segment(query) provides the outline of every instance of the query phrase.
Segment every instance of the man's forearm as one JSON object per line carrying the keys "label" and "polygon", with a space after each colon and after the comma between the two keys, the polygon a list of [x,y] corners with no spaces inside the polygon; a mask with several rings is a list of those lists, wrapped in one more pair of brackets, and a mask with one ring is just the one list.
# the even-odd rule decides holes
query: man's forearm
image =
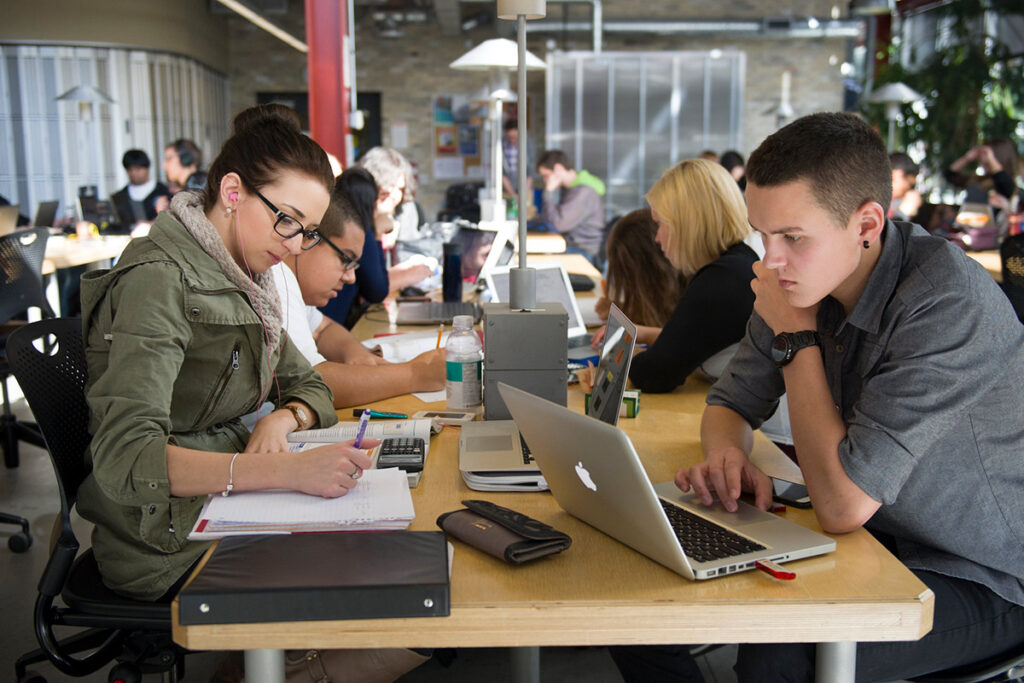
{"label": "man's forearm", "polygon": [[418,365],[411,363],[376,365],[351,365],[327,361],[319,364],[314,368],[319,371],[334,394],[334,408],[342,408],[356,406],[415,391],[421,390]]}
{"label": "man's forearm", "polygon": [[705,454],[716,451],[732,448],[740,449],[749,456],[753,443],[753,434],[749,423],[740,415],[731,409],[723,406],[711,405],[706,407],[701,423],[701,443]]}
{"label": "man's forearm", "polygon": [[851,531],[863,525],[880,506],[872,499],[848,477],[840,461],[838,451],[840,442],[846,437],[846,427],[834,403],[827,383],[820,349],[812,346],[799,351],[783,371],[787,392],[792,432],[799,464],[812,500],[817,518],[824,530],[837,533]]}

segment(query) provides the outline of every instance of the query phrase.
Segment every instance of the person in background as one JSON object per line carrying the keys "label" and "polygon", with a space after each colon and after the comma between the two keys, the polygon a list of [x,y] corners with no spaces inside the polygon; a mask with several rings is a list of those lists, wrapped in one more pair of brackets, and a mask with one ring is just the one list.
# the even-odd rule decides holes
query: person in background
{"label": "person in background", "polygon": [[[603,319],[607,319],[610,304],[614,302],[627,317],[638,326],[638,337],[653,339],[668,320],[686,287],[685,279],[663,254],[655,239],[658,227],[652,217],[650,209],[640,209],[631,212],[619,219],[612,228],[606,245],[607,271],[605,290],[595,305],[595,311]],[[595,348],[603,338],[603,328],[595,334]]]}
{"label": "person in background", "polygon": [[650,344],[649,350],[636,354],[630,369],[630,381],[644,392],[662,393],[672,391],[700,366],[710,377],[717,377],[737,344],[743,337],[754,299],[750,286],[757,255],[744,241],[750,231],[744,199],[731,175],[718,163],[700,159],[690,159],[682,162],[665,172],[646,195],[657,229],[655,240],[678,274],[687,280],[687,285],[663,328],[643,336],[638,333],[638,343]]}
{"label": "person in background", "polygon": [[144,150],[132,149],[123,154],[122,163],[130,182],[111,196],[111,200],[116,209],[119,220],[124,228],[132,228],[141,223],[151,223],[158,215],[157,204],[160,198],[169,198],[171,194],[167,186],[151,177],[150,170],[151,162]]}
{"label": "person in background", "polygon": [[395,216],[398,227],[393,234],[396,240],[409,241],[414,241],[420,238],[420,229],[427,221],[425,213],[416,198],[418,187],[417,179],[410,163],[406,160],[406,184],[401,202],[395,211]]}
{"label": "person in background", "polygon": [[323,239],[311,249],[289,256],[271,269],[284,312],[284,328],[291,340],[332,390],[335,408],[351,407],[411,392],[437,390],[444,387],[445,377],[444,349],[430,350],[405,363],[391,363],[372,353],[345,328],[319,312],[318,308],[334,298],[342,287],[354,285],[366,234],[361,218],[340,183],[333,188],[331,204],[318,229]]}
{"label": "person in background", "polygon": [[[182,190],[201,191],[205,189],[207,174],[202,169],[203,156],[202,151],[191,139],[179,138],[165,147],[164,154],[163,168],[172,194]],[[158,204],[158,210],[163,210]]]}
{"label": "person in background", "polygon": [[355,282],[346,283],[338,295],[319,307],[319,311],[332,320],[350,328],[361,313],[361,302],[379,303],[387,297],[390,289],[385,255],[375,227],[375,209],[380,193],[373,176],[365,168],[351,167],[343,172],[338,178],[335,191],[344,194],[354,209],[364,232],[364,238],[359,267],[355,272]]}
{"label": "person in background", "polygon": [[[519,138],[518,121],[514,119],[510,119],[503,124],[503,132],[502,149],[503,195],[507,198],[514,198],[518,201],[518,169],[519,155],[518,142]],[[535,146],[532,141],[528,139],[527,144],[526,162],[527,174],[527,188],[528,196],[532,195],[532,178],[528,169],[534,168],[536,153]]]}
{"label": "person in background", "polygon": [[705,150],[696,158],[698,158],[716,163],[719,163],[719,155],[715,151],[711,150]]}
{"label": "person in background", "polygon": [[[383,147],[376,147],[369,150],[356,164],[371,173],[378,187],[378,196],[374,211],[374,222],[377,238],[382,241],[383,248],[386,252],[393,247],[398,234],[395,214],[401,207],[411,174],[411,166],[406,158],[394,149]],[[391,263],[388,269],[389,292],[398,292],[431,276],[434,270],[420,262]]]}
{"label": "person in background", "polygon": [[541,218],[565,238],[567,245],[566,252],[584,254],[593,264],[601,245],[605,225],[604,202],[605,186],[602,181],[585,170],[575,170],[566,154],[560,150],[548,150],[543,153],[537,163],[537,169],[544,182],[544,193]]}
{"label": "person in background", "polygon": [[[751,225],[761,234],[767,253],[754,267],[755,305],[746,334],[723,377],[710,389],[701,427],[704,462],[677,472],[676,484],[711,505],[713,491],[730,511],[742,490],[753,494],[757,505],[766,510],[772,497],[771,479],[748,460],[752,431],[773,408],[778,395],[788,392],[794,441],[817,521],[827,533],[841,534],[865,528],[898,557],[935,596],[932,629],[916,642],[859,642],[855,648],[857,681],[906,680],[1018,651],[1024,641],[1024,444],[1024,404],[1018,399],[1024,379],[1024,329],[992,277],[957,246],[914,225],[885,219],[891,199],[891,168],[883,141],[869,125],[849,113],[822,113],[801,118],[768,137],[749,159],[747,198]],[[814,644],[740,644],[735,671],[740,681],[812,681],[815,668]]]}
{"label": "person in background", "polygon": [[719,161],[720,164],[727,170],[737,183],[741,191],[744,191],[746,186],[745,171],[745,164],[743,156],[738,151],[730,150],[723,153]]}
{"label": "person in background", "polygon": [[[1008,138],[997,138],[972,148],[950,165],[944,172],[945,179],[956,187],[968,189],[968,201],[975,201],[971,193],[982,192],[987,195],[995,192],[1007,199],[1011,198],[1016,190],[1015,177],[1017,173],[1018,156],[1016,148]],[[980,167],[984,174],[980,177],[974,173],[975,167]]]}
{"label": "person in background", "polygon": [[899,152],[889,154],[892,182],[892,200],[888,210],[888,217],[894,220],[908,221],[916,215],[921,203],[921,194],[915,189],[920,167],[907,154]]}

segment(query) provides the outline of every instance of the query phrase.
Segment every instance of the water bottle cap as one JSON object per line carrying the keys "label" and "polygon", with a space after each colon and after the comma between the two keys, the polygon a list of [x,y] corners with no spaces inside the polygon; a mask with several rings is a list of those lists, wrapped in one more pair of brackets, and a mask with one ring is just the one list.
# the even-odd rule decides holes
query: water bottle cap
{"label": "water bottle cap", "polygon": [[471,329],[473,326],[473,316],[469,315],[457,315],[453,317],[453,327],[457,329]]}

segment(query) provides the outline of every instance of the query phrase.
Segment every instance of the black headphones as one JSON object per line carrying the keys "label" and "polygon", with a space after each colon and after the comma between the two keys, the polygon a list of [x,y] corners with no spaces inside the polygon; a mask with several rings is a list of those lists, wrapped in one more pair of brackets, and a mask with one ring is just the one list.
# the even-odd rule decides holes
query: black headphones
{"label": "black headphones", "polygon": [[188,149],[185,144],[185,140],[180,138],[172,143],[178,155],[180,164],[184,167],[192,166],[196,161],[192,153]]}

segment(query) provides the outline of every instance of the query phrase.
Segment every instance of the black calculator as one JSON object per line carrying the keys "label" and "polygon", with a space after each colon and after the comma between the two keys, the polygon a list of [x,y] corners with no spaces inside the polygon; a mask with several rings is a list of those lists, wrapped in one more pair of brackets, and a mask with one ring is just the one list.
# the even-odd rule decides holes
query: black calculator
{"label": "black calculator", "polygon": [[406,472],[419,472],[423,469],[425,454],[425,446],[424,439],[419,437],[393,437],[382,440],[376,466],[380,469],[392,467],[397,467]]}

